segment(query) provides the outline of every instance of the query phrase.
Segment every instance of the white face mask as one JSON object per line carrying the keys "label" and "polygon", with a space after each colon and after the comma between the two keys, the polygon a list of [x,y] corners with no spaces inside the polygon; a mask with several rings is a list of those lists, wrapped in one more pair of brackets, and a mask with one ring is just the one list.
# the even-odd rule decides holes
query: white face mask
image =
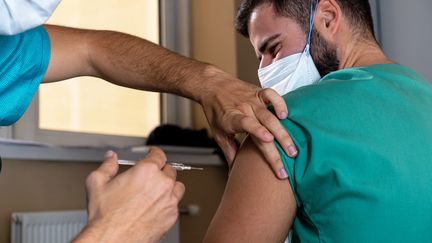
{"label": "white face mask", "polygon": [[281,96],[298,88],[316,83],[321,79],[320,75],[309,52],[309,45],[307,45],[304,51],[301,53],[294,54],[283,58],[265,67],[258,70],[258,74],[261,85],[264,88],[272,88]]}
{"label": "white face mask", "polygon": [[313,26],[313,22],[316,5],[311,0],[311,8],[309,22],[309,32],[307,38],[307,43],[303,52],[291,55],[283,58],[265,67],[258,70],[258,74],[261,85],[264,88],[272,88],[281,96],[298,88],[316,83],[320,80],[321,77],[316,67],[310,54],[310,40]]}
{"label": "white face mask", "polygon": [[0,35],[14,35],[20,33],[38,26],[44,24],[51,15],[61,0],[0,0]]}

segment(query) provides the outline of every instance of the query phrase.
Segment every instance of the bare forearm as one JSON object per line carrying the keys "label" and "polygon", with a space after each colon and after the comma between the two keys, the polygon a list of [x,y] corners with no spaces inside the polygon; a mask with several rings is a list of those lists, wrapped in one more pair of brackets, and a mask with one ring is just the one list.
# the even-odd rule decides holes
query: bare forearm
{"label": "bare forearm", "polygon": [[118,32],[86,30],[47,25],[45,27],[50,35],[52,50],[52,58],[45,82],[49,82],[79,76],[93,76],[101,78],[118,85],[142,90],[175,93],[201,102],[201,97],[215,86],[219,85],[212,81],[214,76],[228,76],[214,66],[181,56],[144,39]]}
{"label": "bare forearm", "polygon": [[193,93],[193,89],[197,87],[196,82],[199,78],[204,76],[209,65],[205,64],[183,57],[143,39],[136,37],[116,32],[100,31],[96,31],[89,34],[89,54],[91,66],[94,68],[95,75],[119,85],[145,90],[180,94],[187,97],[197,99]]}

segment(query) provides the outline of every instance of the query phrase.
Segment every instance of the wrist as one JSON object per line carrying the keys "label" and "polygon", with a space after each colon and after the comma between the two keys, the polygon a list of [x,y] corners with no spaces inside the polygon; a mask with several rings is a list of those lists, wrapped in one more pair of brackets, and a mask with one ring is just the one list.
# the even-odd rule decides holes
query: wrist
{"label": "wrist", "polygon": [[117,234],[119,226],[110,226],[109,222],[95,221],[89,221],[89,222],[73,242],[73,243],[77,243],[100,242],[121,242],[121,237]]}
{"label": "wrist", "polygon": [[104,227],[101,227],[105,224],[96,224],[92,222],[89,222],[83,229],[79,235],[73,240],[73,243],[97,242],[101,242],[107,230],[104,230]]}
{"label": "wrist", "polygon": [[200,79],[196,81],[195,88],[191,89],[194,91],[193,98],[194,100],[203,105],[209,101],[214,101],[215,97],[219,94],[221,90],[227,90],[227,88],[235,83],[232,76],[226,73],[220,69],[210,64],[206,64],[202,71],[202,74],[196,78]]}
{"label": "wrist", "polygon": [[111,220],[105,221],[90,221],[76,238],[71,243],[91,243],[98,242],[111,243],[124,242],[135,241],[139,238],[139,242],[146,243],[155,243],[160,241],[160,238],[156,237],[148,231],[148,227],[141,228],[138,230],[129,224],[122,224],[112,218]]}

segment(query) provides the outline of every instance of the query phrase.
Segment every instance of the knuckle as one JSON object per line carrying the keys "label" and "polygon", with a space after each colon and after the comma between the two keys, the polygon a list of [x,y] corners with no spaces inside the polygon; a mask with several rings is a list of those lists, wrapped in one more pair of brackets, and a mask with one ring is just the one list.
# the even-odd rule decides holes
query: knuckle
{"label": "knuckle", "polygon": [[157,147],[152,147],[151,152],[149,155],[149,158],[153,158],[153,159],[166,161],[166,155],[163,151],[163,150]]}
{"label": "knuckle", "polygon": [[[177,208],[178,204],[179,204],[179,200],[176,196],[172,195],[170,198],[169,203],[170,207],[174,209],[178,209]],[[178,210],[174,210],[176,211]]]}
{"label": "knuckle", "polygon": [[240,112],[244,113],[248,113],[250,110],[251,109],[249,104],[247,103],[241,103],[236,106],[236,107]]}
{"label": "knuckle", "polygon": [[280,162],[280,157],[278,152],[273,146],[275,145],[271,144],[267,144],[262,147],[262,152],[264,153],[266,160],[272,164],[276,164]]}
{"label": "knuckle", "polygon": [[281,164],[279,163],[283,163],[282,162],[279,156],[272,156],[269,161],[270,163],[270,165],[275,166]]}
{"label": "knuckle", "polygon": [[172,178],[176,178],[177,174],[177,171],[170,165],[167,166],[168,173],[169,173],[174,177]]}
{"label": "knuckle", "polygon": [[168,177],[166,177],[162,180],[161,180],[160,184],[163,191],[172,191],[174,187],[175,183],[175,180]]}
{"label": "knuckle", "polygon": [[170,216],[172,217],[170,217],[173,222],[171,223],[174,223],[177,219],[179,215],[179,211],[177,207],[177,203],[173,204],[172,205],[172,209],[170,213]]}
{"label": "knuckle", "polygon": [[184,184],[182,183],[177,181],[175,184],[176,188],[178,189],[181,194],[183,194],[185,192],[186,188]]}
{"label": "knuckle", "polygon": [[145,164],[144,162],[141,168],[142,170],[147,171],[150,173],[154,173],[160,170],[158,166],[157,167],[157,162],[152,160],[147,160]]}
{"label": "knuckle", "polygon": [[277,133],[278,133],[277,139],[284,144],[291,144],[292,142],[290,135],[287,133],[285,129],[281,128]]}
{"label": "knuckle", "polygon": [[148,161],[145,163],[139,164],[139,165],[134,167],[134,171],[137,175],[136,178],[152,178],[154,177],[161,172],[159,168],[156,163],[150,162],[152,161]]}
{"label": "knuckle", "polygon": [[175,223],[177,220],[179,216],[179,212],[177,208],[177,206],[176,205],[175,209],[171,210],[171,211],[168,215],[167,220],[165,222],[165,228],[171,228],[174,223],[175,225]]}
{"label": "knuckle", "polygon": [[240,123],[241,127],[246,128],[244,127],[248,127],[249,123],[250,125],[251,119],[248,117],[243,117],[242,119],[241,117]]}
{"label": "knuckle", "polygon": [[274,108],[276,111],[277,112],[279,111],[286,110],[286,106],[284,101],[282,100],[281,100],[277,99],[279,100],[274,100],[272,103]]}
{"label": "knuckle", "polygon": [[266,129],[262,126],[260,124],[256,124],[251,130],[249,133],[252,137],[257,145],[259,145],[263,143],[260,138],[261,135],[267,132],[267,129]]}
{"label": "knuckle", "polygon": [[262,122],[268,123],[276,121],[273,119],[276,119],[274,115],[272,114],[274,113],[272,113],[266,109],[262,109],[258,112],[257,112],[259,120]]}
{"label": "knuckle", "polygon": [[270,91],[271,93],[271,89],[269,88],[264,88],[258,91],[258,95],[267,95]]}
{"label": "knuckle", "polygon": [[167,159],[166,155],[163,151],[162,149],[158,148],[157,149],[159,159],[163,160],[161,161],[166,161]]}
{"label": "knuckle", "polygon": [[263,134],[267,132],[267,129],[265,128],[261,125],[257,125],[255,128],[255,133],[258,134]]}
{"label": "knuckle", "polygon": [[261,91],[261,95],[266,96],[264,97],[269,98],[275,95],[277,95],[276,91],[270,88],[266,88],[262,90]]}
{"label": "knuckle", "polygon": [[94,171],[92,172],[87,176],[86,181],[86,185],[89,186],[96,184],[100,179],[102,175],[101,174],[99,171]]}

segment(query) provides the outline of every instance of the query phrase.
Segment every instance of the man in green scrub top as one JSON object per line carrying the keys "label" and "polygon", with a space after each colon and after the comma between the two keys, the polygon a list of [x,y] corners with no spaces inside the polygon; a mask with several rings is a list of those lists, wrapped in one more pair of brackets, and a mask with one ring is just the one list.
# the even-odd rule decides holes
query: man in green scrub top
{"label": "man in green scrub top", "polygon": [[[289,118],[281,121],[293,138],[299,150],[298,156],[292,160],[280,149],[290,181],[273,180],[270,168],[263,163],[265,159],[249,138],[241,148],[231,172],[223,199],[203,242],[283,242],[289,230],[293,230],[292,241],[297,242],[432,242],[432,85],[411,69],[395,63],[387,58],[375,40],[369,4],[367,0],[320,0],[315,7],[311,47],[311,55],[323,78],[318,83],[298,89],[283,96],[290,109]],[[241,33],[249,37],[263,67],[289,55],[300,52],[305,48],[309,14],[309,1],[299,0],[274,1],[270,0],[245,0],[239,10],[236,26]]]}

